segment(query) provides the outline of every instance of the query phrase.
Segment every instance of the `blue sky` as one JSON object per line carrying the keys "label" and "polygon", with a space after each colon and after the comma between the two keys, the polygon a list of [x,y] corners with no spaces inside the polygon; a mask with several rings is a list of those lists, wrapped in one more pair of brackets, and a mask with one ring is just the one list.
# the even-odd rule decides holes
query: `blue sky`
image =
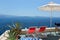
{"label": "blue sky", "polygon": [[[52,0],[4,0],[0,0],[0,15],[8,15],[21,16],[44,16],[49,17],[50,16],[50,12],[45,12],[44,10],[44,12],[40,10],[40,11],[37,9],[38,7],[46,4],[52,1]],[[60,17],[60,12],[53,12],[52,16],[53,15],[55,17]],[[60,1],[58,0],[53,0],[53,1],[53,2],[58,3],[60,3]],[[58,14],[57,15],[57,13],[58,13]]]}

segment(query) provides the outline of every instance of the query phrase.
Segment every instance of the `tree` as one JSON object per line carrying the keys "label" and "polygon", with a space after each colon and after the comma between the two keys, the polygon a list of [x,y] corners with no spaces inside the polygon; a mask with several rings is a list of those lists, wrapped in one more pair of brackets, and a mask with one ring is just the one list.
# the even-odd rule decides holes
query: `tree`
{"label": "tree", "polygon": [[21,24],[17,22],[18,23],[14,23],[16,24],[12,26],[8,26],[10,27],[9,38],[7,39],[11,40],[15,40],[17,35],[19,35],[17,34],[21,35]]}

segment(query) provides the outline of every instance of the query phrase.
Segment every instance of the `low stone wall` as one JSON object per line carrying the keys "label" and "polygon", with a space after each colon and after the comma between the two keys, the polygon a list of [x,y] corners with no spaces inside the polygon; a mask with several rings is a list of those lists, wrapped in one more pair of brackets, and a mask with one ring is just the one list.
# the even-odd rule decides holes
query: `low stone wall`
{"label": "low stone wall", "polygon": [[8,32],[10,31],[8,30],[6,31],[0,36],[0,40],[6,40],[7,38],[8,36],[9,38]]}

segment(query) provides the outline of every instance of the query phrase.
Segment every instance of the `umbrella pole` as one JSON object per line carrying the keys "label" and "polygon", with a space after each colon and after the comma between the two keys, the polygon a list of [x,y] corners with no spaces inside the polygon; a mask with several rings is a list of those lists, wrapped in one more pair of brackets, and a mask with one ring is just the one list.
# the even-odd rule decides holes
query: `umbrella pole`
{"label": "umbrella pole", "polygon": [[[52,8],[54,7],[51,7],[50,19],[50,27],[52,27],[52,15],[53,9]],[[50,35],[51,33],[51,28],[50,30]]]}
{"label": "umbrella pole", "polygon": [[53,11],[51,6],[51,10],[50,19],[50,27],[52,27],[52,13]]}
{"label": "umbrella pole", "polygon": [[[53,7],[51,7],[51,14],[50,14],[50,27],[52,27],[52,13],[53,13]],[[55,30],[55,33],[56,33],[56,30]],[[51,31],[50,31],[50,34],[51,34]],[[56,28],[55,28],[56,29]]]}

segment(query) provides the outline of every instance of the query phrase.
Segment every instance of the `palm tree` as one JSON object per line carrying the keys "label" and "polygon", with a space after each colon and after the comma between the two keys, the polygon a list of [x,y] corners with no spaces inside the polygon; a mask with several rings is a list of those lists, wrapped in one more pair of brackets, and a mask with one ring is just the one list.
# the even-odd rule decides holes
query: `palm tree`
{"label": "palm tree", "polygon": [[[8,39],[15,40],[17,35],[19,35],[17,34],[21,35],[21,24],[17,22],[17,24],[16,22],[14,26],[8,26],[11,28],[9,34],[9,38]],[[13,39],[13,38],[14,38],[15,39]]]}

